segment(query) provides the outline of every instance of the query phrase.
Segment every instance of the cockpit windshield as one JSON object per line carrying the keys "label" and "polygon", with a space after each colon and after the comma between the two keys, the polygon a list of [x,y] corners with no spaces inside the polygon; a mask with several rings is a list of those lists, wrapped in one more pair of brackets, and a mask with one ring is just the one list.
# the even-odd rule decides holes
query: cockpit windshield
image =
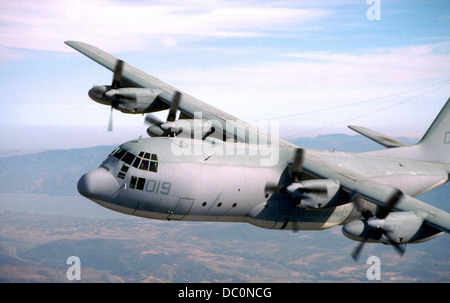
{"label": "cockpit windshield", "polygon": [[121,147],[117,147],[109,156],[113,156],[122,161],[136,168],[146,171],[157,172],[158,168],[158,158],[156,154],[152,154],[148,152],[141,151],[138,156],[137,156]]}

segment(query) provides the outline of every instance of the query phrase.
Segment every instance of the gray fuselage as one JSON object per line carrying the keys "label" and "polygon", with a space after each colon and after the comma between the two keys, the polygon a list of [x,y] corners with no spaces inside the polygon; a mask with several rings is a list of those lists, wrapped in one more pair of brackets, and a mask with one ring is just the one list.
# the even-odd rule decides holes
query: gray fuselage
{"label": "gray fuselage", "polygon": [[[285,193],[268,191],[265,185],[269,183],[289,185],[290,167],[292,160],[292,149],[284,147],[277,149],[277,162],[269,166],[261,166],[261,159],[269,157],[268,153],[237,143],[223,142],[227,152],[222,153],[214,152],[205,153],[204,141],[189,141],[189,147],[182,154],[174,149],[175,140],[171,138],[142,138],[124,143],[107,157],[100,167],[82,176],[78,183],[78,190],[82,195],[107,208],[127,214],[155,219],[168,220],[240,222],[247,222],[263,228],[282,229],[317,230],[329,228],[360,218],[361,215],[350,200],[348,193],[342,192],[339,197],[340,201],[338,206],[319,209],[310,209],[299,207],[294,198]],[[414,196],[426,191],[441,183],[446,174],[436,173],[436,169],[426,164],[413,164],[406,160],[380,159],[371,155],[307,150],[305,158],[309,161],[319,162],[323,160],[363,175],[376,182],[387,184],[401,188],[406,193]],[[321,178],[304,173],[302,179]]]}

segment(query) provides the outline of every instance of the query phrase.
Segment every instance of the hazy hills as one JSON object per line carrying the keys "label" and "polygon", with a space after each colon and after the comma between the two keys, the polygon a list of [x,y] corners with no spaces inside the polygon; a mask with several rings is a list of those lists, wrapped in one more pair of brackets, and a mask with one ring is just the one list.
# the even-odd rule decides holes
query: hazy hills
{"label": "hazy hills", "polygon": [[[382,262],[382,282],[450,282],[450,266],[448,255],[450,241],[448,234],[420,245],[408,245],[406,256],[398,257],[392,248],[384,245],[366,245],[359,262],[354,262],[349,255],[357,243],[344,237],[338,227],[325,231],[301,231],[297,233],[261,229],[248,224],[193,222],[176,222],[156,221],[128,216],[105,209],[77,194],[76,184],[82,174],[98,166],[114,146],[101,146],[85,149],[61,150],[0,158],[0,282],[66,282],[67,257],[78,256],[81,261],[81,282],[316,282],[320,281],[335,282],[367,281],[365,259],[371,255],[379,256]],[[362,151],[380,148],[376,145],[360,136],[331,135],[296,140],[297,144],[306,148],[350,151]],[[448,211],[449,183],[421,197],[425,201]]]}
{"label": "hazy hills", "polygon": [[67,150],[55,150],[32,154],[0,158],[0,164],[3,168],[0,172],[0,180],[2,180],[2,184],[0,184],[0,192],[10,192],[32,193],[62,195],[70,195],[77,194],[76,184],[82,174],[100,165],[107,155],[112,151],[113,147],[98,146],[91,148]]}

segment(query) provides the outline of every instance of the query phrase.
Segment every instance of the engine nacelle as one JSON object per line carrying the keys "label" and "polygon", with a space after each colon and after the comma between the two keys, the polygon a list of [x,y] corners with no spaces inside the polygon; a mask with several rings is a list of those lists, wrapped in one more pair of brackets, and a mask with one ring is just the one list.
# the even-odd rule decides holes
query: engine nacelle
{"label": "engine nacelle", "polygon": [[[424,223],[422,218],[413,212],[392,212],[384,219],[379,219],[375,217],[364,220],[351,221],[343,226],[342,231],[345,236],[353,240],[361,242],[367,241],[368,242],[390,244],[389,238],[400,244],[425,242],[438,236],[443,232]],[[388,238],[383,234],[382,230],[390,237]]]}
{"label": "engine nacelle", "polygon": [[126,87],[115,89],[108,85],[103,85],[101,86],[96,86],[89,90],[88,94],[91,99],[102,104],[111,106],[125,113],[148,113],[158,111],[169,108],[166,104],[158,99],[158,96],[162,90],[156,89]]}
{"label": "engine nacelle", "polygon": [[158,137],[166,135],[172,133],[180,137],[187,138],[204,139],[215,131],[215,129],[210,121],[204,121],[200,119],[181,119],[173,122],[166,122],[159,125],[152,125],[147,128],[147,132],[149,136],[154,137]]}
{"label": "engine nacelle", "polygon": [[151,125],[151,126],[147,128],[147,134],[151,137],[160,137],[164,135],[165,133],[166,132],[157,125]]}
{"label": "engine nacelle", "polygon": [[332,179],[315,179],[313,180],[308,180],[297,183],[293,183],[286,188],[287,193],[289,193],[292,197],[302,199],[298,207],[311,208],[321,208],[334,207],[339,205],[338,196],[340,185],[339,181]]}

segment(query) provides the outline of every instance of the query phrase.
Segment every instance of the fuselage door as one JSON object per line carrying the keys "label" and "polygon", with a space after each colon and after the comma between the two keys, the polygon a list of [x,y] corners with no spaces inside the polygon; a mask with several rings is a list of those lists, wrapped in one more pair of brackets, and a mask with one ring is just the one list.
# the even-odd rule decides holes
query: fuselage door
{"label": "fuselage door", "polygon": [[169,212],[169,217],[168,215],[167,219],[176,220],[181,220],[190,210],[193,204],[194,200],[195,199],[184,198],[180,198],[177,204],[174,209]]}

